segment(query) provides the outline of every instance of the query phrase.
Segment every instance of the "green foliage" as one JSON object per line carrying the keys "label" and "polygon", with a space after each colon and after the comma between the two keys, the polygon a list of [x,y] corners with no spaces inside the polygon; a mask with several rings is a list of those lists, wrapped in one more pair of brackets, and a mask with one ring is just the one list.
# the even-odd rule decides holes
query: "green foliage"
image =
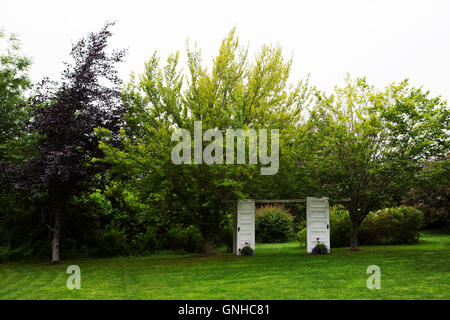
{"label": "green foliage", "polygon": [[[399,207],[388,208],[374,212],[370,212],[360,227],[359,238],[361,244],[380,245],[408,244],[417,242],[419,239],[419,231],[423,224],[423,212],[412,207],[401,206]],[[351,231],[351,222],[348,211],[341,208],[343,207],[337,207],[330,209],[330,235],[332,247],[346,247],[350,245]]]}
{"label": "green foliage", "polygon": [[31,86],[31,82],[28,75],[28,71],[31,65],[31,59],[20,54],[20,43],[17,37],[13,34],[8,36],[0,29],[0,44],[6,42],[2,49],[5,48],[0,54],[0,153],[0,161],[5,158],[9,161],[15,161],[25,159],[27,152],[32,153],[31,149],[26,146],[33,138],[23,130],[24,123],[28,117],[28,111],[25,106],[26,98],[26,93]]}
{"label": "green foliage", "polygon": [[6,246],[1,246],[0,249],[0,263],[11,261],[17,261],[28,260],[32,258],[32,249],[30,248],[23,248],[19,247],[19,248],[12,249]]}
{"label": "green foliage", "polygon": [[202,249],[202,237],[200,232],[198,228],[192,225],[187,227],[187,228],[180,225],[173,225],[169,230],[167,234],[167,249],[181,249],[187,252],[200,252]]}
{"label": "green foliage", "polygon": [[220,242],[218,243],[225,245],[227,251],[232,251],[233,249],[233,230],[228,228],[224,228],[221,233],[219,239]]}
{"label": "green foliage", "polygon": [[114,229],[110,229],[104,231],[101,235],[98,245],[96,249],[96,255],[100,257],[106,257],[117,256],[128,255],[130,251],[124,231]]}
{"label": "green foliage", "polygon": [[317,94],[318,100],[311,113],[306,130],[299,131],[298,148],[302,153],[297,154],[297,162],[316,180],[315,184],[318,188],[318,195],[325,195],[342,203],[349,212],[354,230],[352,234],[352,249],[357,249],[357,229],[369,212],[381,209],[390,203],[398,203],[409,189],[414,186],[416,174],[422,169],[426,160],[432,157],[442,157],[450,149],[450,137],[447,132],[450,125],[450,112],[446,102],[439,97],[430,97],[430,93],[410,86],[406,80],[398,84],[392,83],[383,92],[369,85],[364,77],[354,80],[347,77],[345,87],[336,88],[334,95]]}
{"label": "green foliage", "polygon": [[255,225],[256,241],[264,243],[285,242],[294,238],[293,227],[293,218],[288,211],[285,210],[283,206],[277,206],[267,205],[257,210],[255,217]]}
{"label": "green foliage", "polygon": [[48,232],[47,228],[41,221],[41,213],[38,203],[34,203],[27,198],[13,190],[6,190],[0,193],[0,245],[8,260],[17,260],[26,259],[30,257],[46,257],[48,254]]}
{"label": "green foliage", "polygon": [[318,242],[314,248],[312,249],[312,253],[315,254],[324,254],[328,253],[328,249],[324,243]]}
{"label": "green foliage", "polygon": [[423,217],[423,213],[419,210],[412,207],[401,206],[399,207],[388,208],[370,213],[366,218],[361,227],[360,238],[362,243],[369,244],[409,244],[417,242],[419,239],[419,231],[423,226],[424,221]]}
{"label": "green foliage", "polygon": [[402,202],[407,205],[413,206],[420,210],[424,213],[425,223],[425,227],[430,228],[435,228],[450,225],[450,152],[442,159],[437,159],[434,161],[430,161],[424,166],[423,170],[419,173],[416,185],[411,189],[406,197]]}
{"label": "green foliage", "polygon": [[231,252],[233,249],[233,230],[234,232],[233,223],[233,213],[232,215],[231,213],[227,215],[227,220],[226,220],[217,240],[217,246],[221,246],[225,245],[226,249]]}
{"label": "green foliage", "polygon": [[[101,241],[103,231],[111,226],[111,222],[117,214],[117,210],[113,209],[111,201],[99,190],[95,190],[92,192],[86,192],[73,197],[65,208],[64,226],[62,234],[63,242],[61,246],[64,258],[84,257],[95,256],[99,250],[97,250],[97,246]],[[100,253],[101,256],[109,256],[109,253]],[[120,230],[120,227],[113,226]]]}
{"label": "green foliage", "polygon": [[299,241],[300,247],[306,247],[307,243],[307,231],[306,226],[298,231],[296,235],[296,239]]}
{"label": "green foliage", "polygon": [[[197,252],[201,250],[201,235],[195,226],[184,226],[169,219],[161,219],[132,192],[126,189],[117,187],[109,188],[103,193],[97,190],[93,192],[74,197],[66,211],[65,223],[67,227],[64,232],[64,257],[107,256],[125,255],[129,254],[138,255],[147,255],[165,250],[175,250],[189,252]],[[118,244],[122,241],[123,245]]]}
{"label": "green foliage", "polygon": [[134,254],[145,255],[170,250],[187,252],[192,253],[202,251],[202,237],[197,227],[192,225],[187,227],[177,224],[168,226],[168,229],[158,226],[152,226],[148,227],[146,232],[137,234],[131,244]]}
{"label": "green foliage", "polygon": [[[121,134],[122,149],[110,143],[107,130],[97,129],[96,133],[101,140],[100,147],[107,157],[102,160],[110,165],[108,174],[118,180],[126,181],[143,202],[154,210],[153,214],[172,222],[196,226],[202,235],[205,244],[215,242],[228,222],[227,217],[231,209],[223,204],[223,198],[233,199],[248,197],[250,193],[257,194],[262,188],[252,182],[260,176],[258,165],[222,165],[218,164],[176,165],[171,161],[171,151],[175,144],[171,139],[174,129],[183,128],[193,133],[194,121],[201,120],[204,129],[215,128],[221,133],[226,129],[266,128],[279,129],[293,128],[300,118],[302,109],[310,100],[309,84],[300,82],[292,87],[288,82],[292,61],[285,61],[280,47],[263,46],[252,62],[247,58],[247,48],[241,47],[233,29],[223,40],[218,55],[214,58],[212,69],[208,70],[202,63],[200,51],[188,49],[188,75],[183,75],[178,66],[179,57],[177,53],[169,56],[164,67],[160,67],[156,53],[151,57],[138,81],[134,76],[121,95],[127,109],[126,124]],[[269,185],[267,178],[264,185]]]}
{"label": "green foliage", "polygon": [[157,235],[157,228],[153,226],[146,229],[146,233],[140,233],[136,235],[135,239],[133,239],[133,246],[135,250],[139,254],[148,255],[154,252],[160,248],[160,242]]}
{"label": "green foliage", "polygon": [[248,256],[253,255],[254,251],[250,245],[246,245],[242,248],[241,249],[240,254],[243,256]]}
{"label": "green foliage", "polygon": [[330,208],[330,242],[332,247],[346,247],[350,245],[351,229],[351,222],[350,217],[348,211],[341,206],[335,206]]}
{"label": "green foliage", "polygon": [[110,201],[104,194],[99,191],[95,191],[87,194],[83,194],[79,196],[75,196],[71,202],[71,205],[81,212],[91,215],[99,216],[102,215],[107,216],[111,214],[113,210],[112,205]]}
{"label": "green foliage", "polygon": [[[170,55],[163,66],[155,52],[147,62],[141,75],[134,77],[121,93],[121,103],[116,86],[106,88],[97,80],[105,76],[119,85],[113,65],[122,59],[123,51],[108,57],[103,50],[110,33],[105,27],[102,32],[78,43],[73,52],[77,57],[75,65],[66,72],[60,87],[51,87],[28,99],[30,59],[19,54],[17,38],[0,33],[0,41],[7,40],[6,51],[0,53],[0,212],[0,260],[12,260],[49,255],[49,234],[47,229],[58,212],[64,215],[61,246],[64,258],[93,256],[142,255],[170,250],[196,253],[211,243],[232,249],[231,207],[223,199],[250,198],[290,199],[324,195],[343,204],[330,212],[331,244],[335,246],[349,246],[352,228],[361,228],[359,235],[362,244],[409,243],[416,241],[421,218],[419,212],[403,208],[378,209],[403,203],[423,210],[427,228],[449,224],[449,159],[444,157],[449,148],[449,110],[446,102],[424,90],[411,87],[407,81],[392,84],[382,91],[370,86],[365,79],[346,79],[346,85],[330,95],[310,89],[308,81],[288,84],[292,61],[284,59],[281,47],[264,45],[252,60],[248,55],[248,48],[241,45],[233,29],[223,40],[210,68],[206,67],[197,48],[187,50],[187,73],[181,72],[178,53]],[[280,168],[275,176],[260,176],[260,165],[175,165],[170,158],[175,142],[170,140],[175,129],[184,128],[192,134],[195,120],[203,120],[203,129],[216,128],[220,133],[229,128],[280,129]],[[293,238],[293,215],[298,240],[305,245],[304,205],[291,205],[287,211],[277,207],[265,207],[256,215],[256,237],[260,242],[283,242]],[[31,156],[36,160],[22,179],[10,179]],[[30,118],[27,102],[34,106],[35,118],[30,122],[37,130],[31,135],[24,125]],[[16,193],[12,187],[20,181],[36,198]],[[44,183],[40,193],[28,183],[30,179],[39,184]],[[118,121],[126,108],[125,122]],[[102,106],[109,106],[115,112],[106,112]],[[89,46],[94,40],[103,45]]]}

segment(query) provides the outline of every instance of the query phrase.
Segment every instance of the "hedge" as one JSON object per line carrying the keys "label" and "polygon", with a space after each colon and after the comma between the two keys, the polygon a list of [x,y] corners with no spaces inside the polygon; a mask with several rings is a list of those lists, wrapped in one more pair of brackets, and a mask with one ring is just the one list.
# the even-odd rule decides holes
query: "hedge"
{"label": "hedge", "polygon": [[293,216],[282,206],[268,205],[256,210],[255,223],[256,241],[264,243],[276,243],[289,241],[294,238],[293,227]]}
{"label": "hedge", "polygon": [[[419,231],[424,223],[424,216],[422,212],[414,207],[400,206],[385,209],[370,213],[364,220],[359,229],[358,240],[358,245],[381,245],[410,244],[419,241]],[[346,247],[350,246],[351,230],[351,222],[348,211],[339,206],[330,208],[330,237],[331,247]],[[298,232],[297,237],[303,247],[306,241],[306,228]]]}

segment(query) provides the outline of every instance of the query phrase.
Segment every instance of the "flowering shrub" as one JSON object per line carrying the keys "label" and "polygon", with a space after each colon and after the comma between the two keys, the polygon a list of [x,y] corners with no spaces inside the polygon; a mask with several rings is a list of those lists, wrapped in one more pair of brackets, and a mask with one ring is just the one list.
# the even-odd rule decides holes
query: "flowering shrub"
{"label": "flowering shrub", "polygon": [[325,244],[320,242],[320,238],[317,238],[317,242],[316,246],[312,249],[312,253],[315,254],[324,254],[328,253],[328,250]]}
{"label": "flowering shrub", "polygon": [[252,248],[249,243],[250,242],[245,242],[245,246],[241,249],[242,248],[237,249],[240,251],[241,255],[245,255],[245,256],[249,255],[253,255],[254,252]]}

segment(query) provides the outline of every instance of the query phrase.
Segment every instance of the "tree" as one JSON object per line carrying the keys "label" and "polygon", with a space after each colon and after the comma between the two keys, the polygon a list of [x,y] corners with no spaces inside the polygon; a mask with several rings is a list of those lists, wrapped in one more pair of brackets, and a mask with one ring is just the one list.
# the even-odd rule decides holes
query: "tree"
{"label": "tree", "polygon": [[417,181],[406,197],[402,202],[407,205],[413,206],[421,210],[424,214],[426,227],[438,227],[450,224],[450,214],[449,210],[450,206],[450,151],[444,159],[433,159],[425,164],[423,168],[418,174]]}
{"label": "tree", "polygon": [[37,148],[38,154],[26,162],[26,169],[23,173],[25,185],[36,197],[45,194],[52,208],[53,225],[46,223],[52,234],[52,262],[57,263],[60,259],[60,240],[63,221],[63,211],[68,201],[76,193],[87,188],[95,175],[105,169],[99,164],[89,163],[92,157],[101,158],[102,153],[98,146],[98,139],[93,130],[98,127],[105,127],[111,132],[115,143],[118,144],[118,135],[123,119],[124,109],[120,99],[120,91],[118,85],[121,83],[114,66],[123,59],[124,51],[113,51],[110,55],[106,51],[107,43],[111,33],[109,29],[114,24],[108,23],[97,33],[90,33],[87,38],[79,40],[73,47],[71,53],[75,63],[69,64],[62,74],[61,83],[56,83],[44,80],[30,103],[33,110],[33,118],[29,125],[30,131],[38,133],[42,138]]}
{"label": "tree", "polygon": [[0,161],[5,165],[5,161],[11,161],[22,157],[19,151],[23,141],[23,134],[22,130],[27,114],[27,110],[25,107],[26,98],[25,93],[31,86],[31,82],[28,75],[28,70],[31,64],[31,60],[24,56],[20,55],[20,44],[18,39],[14,34],[7,36],[6,33],[0,30],[0,42],[5,44],[5,49],[0,56],[0,157]]}
{"label": "tree", "polygon": [[[109,172],[117,176],[129,176],[141,196],[152,208],[158,208],[187,225],[192,224],[198,227],[203,237],[205,253],[212,253],[215,240],[227,218],[224,199],[245,198],[257,192],[256,177],[260,175],[259,165],[251,164],[230,165],[222,164],[174,164],[170,156],[176,142],[171,142],[172,133],[177,129],[185,129],[194,137],[195,121],[201,120],[203,129],[214,129],[215,134],[224,136],[226,129],[267,128],[281,130],[298,122],[302,108],[308,99],[309,85],[300,83],[293,87],[288,84],[291,61],[284,61],[281,47],[263,46],[253,62],[248,61],[247,49],[240,46],[233,29],[222,42],[219,53],[213,60],[212,70],[208,71],[202,64],[200,52],[188,50],[188,81],[184,81],[184,76],[178,69],[178,54],[170,55],[164,68],[159,68],[159,60],[155,53],[145,67],[145,71],[138,83],[132,81],[122,95],[127,109],[127,124],[123,133],[124,150],[119,150],[108,143],[108,131],[97,131],[105,137],[100,146],[107,156],[105,160],[113,166]],[[217,150],[226,149],[226,139],[219,143],[215,135],[212,141],[202,141],[202,150],[212,142],[220,144]]]}
{"label": "tree", "polygon": [[433,98],[427,92],[409,86],[407,80],[387,87],[385,91],[379,91],[368,85],[365,79],[357,79],[353,81],[347,76],[345,87],[336,89],[335,95],[318,94],[319,99],[315,107],[311,112],[307,130],[303,132],[302,141],[298,146],[303,152],[299,157],[298,161],[306,166],[308,171],[319,183],[324,194],[329,196],[335,201],[341,202],[349,212],[352,221],[351,250],[358,250],[357,236],[360,224],[370,211],[381,209],[386,203],[399,202],[413,184],[416,173],[421,170],[426,160],[432,157],[443,157],[449,149],[449,140],[448,131],[450,114],[446,102],[439,97]]}
{"label": "tree", "polygon": [[26,107],[27,94],[31,86],[31,82],[28,75],[28,71],[32,61],[20,53],[20,41],[14,34],[8,34],[0,29],[0,244],[7,247],[12,246],[13,239],[23,241],[20,237],[20,232],[14,226],[14,219],[19,220],[17,212],[23,211],[27,212],[30,208],[29,202],[16,192],[12,186],[14,180],[15,166],[32,154],[32,146],[33,136],[25,133],[23,127],[29,115],[28,109]]}

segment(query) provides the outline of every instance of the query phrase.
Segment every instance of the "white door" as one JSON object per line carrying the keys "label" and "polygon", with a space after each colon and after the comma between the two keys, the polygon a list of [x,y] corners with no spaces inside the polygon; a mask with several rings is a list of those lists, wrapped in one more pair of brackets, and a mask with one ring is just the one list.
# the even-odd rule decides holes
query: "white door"
{"label": "white door", "polygon": [[243,248],[248,243],[255,251],[255,200],[238,200],[237,207],[237,237],[236,235],[237,240],[236,243],[237,249],[235,253],[239,255],[240,253],[239,248]]}
{"label": "white door", "polygon": [[307,215],[306,213],[307,221],[307,252],[311,253],[313,248],[315,247],[318,241],[325,244],[330,252],[329,208],[328,198],[321,198],[307,197]]}

